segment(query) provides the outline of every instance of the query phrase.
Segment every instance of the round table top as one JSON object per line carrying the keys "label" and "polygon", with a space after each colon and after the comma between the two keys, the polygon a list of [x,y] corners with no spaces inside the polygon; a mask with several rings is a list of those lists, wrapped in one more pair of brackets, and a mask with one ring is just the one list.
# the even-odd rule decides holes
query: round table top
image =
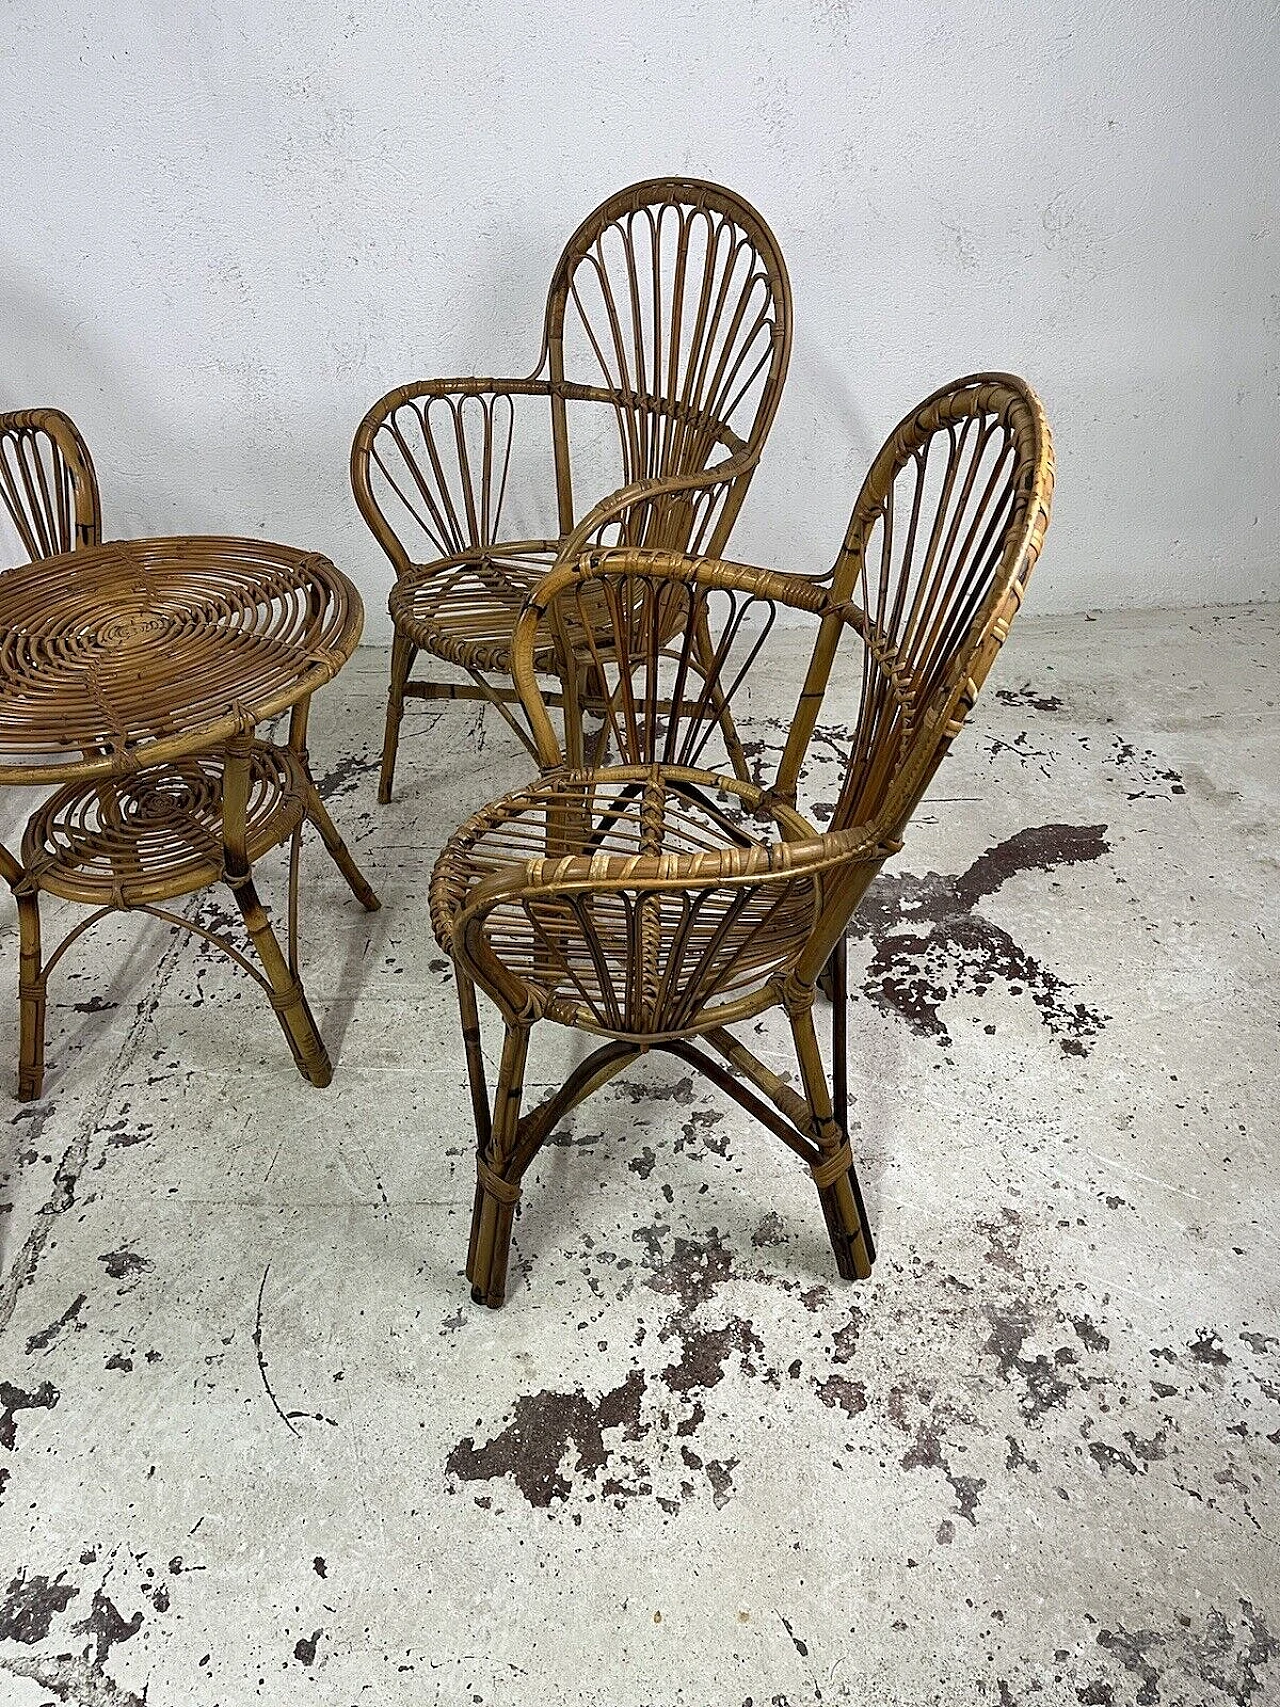
{"label": "round table top", "polygon": [[232,538],[181,537],[109,542],[0,572],[0,783],[63,782],[114,773],[220,745],[300,701],[338,672],[358,643],[364,613],[356,587],[322,555],[277,544]]}

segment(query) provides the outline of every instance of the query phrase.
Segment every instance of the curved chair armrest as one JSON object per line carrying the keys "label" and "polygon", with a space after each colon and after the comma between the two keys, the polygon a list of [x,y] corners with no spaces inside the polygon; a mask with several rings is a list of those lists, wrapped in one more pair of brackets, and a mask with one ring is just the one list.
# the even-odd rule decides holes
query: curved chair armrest
{"label": "curved chair armrest", "polygon": [[640,580],[676,582],[745,591],[820,616],[831,604],[831,596],[819,578],[742,561],[657,548],[616,545],[597,545],[583,549],[570,559],[564,551],[529,598],[520,620],[522,625],[532,623],[567,586],[578,580],[619,576]]}
{"label": "curved chair armrest", "polygon": [[687,475],[659,476],[637,481],[619,489],[595,505],[562,540],[557,559],[557,566],[573,561],[595,541],[593,536],[603,527],[622,520],[629,511],[642,505],[657,505],[663,500],[695,496],[740,478],[754,469],[759,457],[759,449],[744,448],[712,466]]}
{"label": "curved chair armrest", "polygon": [[529,395],[549,397],[552,393],[552,382],[536,373],[520,377],[462,376],[423,379],[407,382],[391,390],[370,407],[356,432],[355,443],[367,442],[382,421],[403,404],[422,398],[440,398],[489,395]]}
{"label": "curved chair armrest", "polygon": [[[438,558],[494,542],[514,431],[514,397],[551,397],[552,383],[536,374],[522,378],[464,377],[417,380],[393,389],[371,407],[355,432],[350,457],[350,478],[357,506],[400,578],[416,561],[387,514],[388,496],[426,537]],[[467,430],[463,409],[472,399],[481,421]],[[379,453],[380,435],[390,439],[386,460]],[[431,422],[432,404],[439,404],[440,422]],[[396,422],[402,410],[411,411],[411,421]],[[375,489],[375,470],[381,473],[382,495]]]}
{"label": "curved chair armrest", "polygon": [[[725,593],[749,600],[801,610],[837,626],[846,623],[860,629],[866,625],[863,613],[854,605],[835,607],[830,590],[809,577],[717,558],[698,558],[676,552],[626,546],[597,546],[569,561],[563,556],[529,597],[513,631],[512,676],[530,728],[541,768],[551,771],[564,761],[534,668],[535,657],[546,644],[538,638],[544,623],[558,628],[557,641],[562,648],[569,643],[557,602],[581,583],[596,582],[604,607],[616,588],[624,605],[647,585],[657,591],[665,584],[682,584],[700,589],[704,594]],[[698,601],[691,598],[682,619],[685,627],[702,622],[706,609],[697,609]],[[647,657],[627,660],[634,667],[646,668],[652,661]],[[678,633],[669,639],[678,654],[681,644]]]}
{"label": "curved chair armrest", "polygon": [[505,900],[625,889],[635,893],[737,886],[781,880],[862,859],[884,859],[902,844],[881,839],[874,826],[861,826],[845,831],[820,834],[801,840],[788,840],[693,854],[639,855],[600,854],[534,858],[497,870],[475,887],[459,917],[457,931],[465,934],[472,918],[488,912]]}

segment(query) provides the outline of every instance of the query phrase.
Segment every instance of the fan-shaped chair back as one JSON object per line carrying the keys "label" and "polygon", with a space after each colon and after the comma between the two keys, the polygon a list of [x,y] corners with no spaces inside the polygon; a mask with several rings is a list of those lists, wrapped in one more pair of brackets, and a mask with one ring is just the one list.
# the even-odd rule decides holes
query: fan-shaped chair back
{"label": "fan-shaped chair back", "polygon": [[[791,301],[786,269],[775,238],[745,200],[712,183],[672,178],[638,183],[612,196],[586,219],[564,249],[549,294],[545,336],[557,446],[558,494],[562,532],[576,522],[571,450],[578,432],[587,430],[587,411],[566,406],[595,403],[610,410],[617,428],[621,484],[689,475],[746,451],[758,452],[778,406],[790,349]],[[724,544],[745,492],[745,482],[726,478],[666,506],[658,503],[628,514],[621,529],[624,542],[713,554]]]}
{"label": "fan-shaped chair back", "polygon": [[[707,769],[705,746],[725,721],[781,606],[806,611],[820,620],[816,644],[770,798],[789,807],[842,640],[856,636],[862,677],[861,700],[836,808],[823,834],[790,833],[762,864],[759,852],[716,854],[654,870],[618,869],[618,888],[765,884],[778,902],[824,873],[817,910],[780,906],[764,926],[775,969],[791,966],[804,982],[816,979],[880,863],[894,844],[967,714],[1016,613],[1048,524],[1053,478],[1052,444],[1040,402],[1021,379],[1001,375],[967,378],[931,396],[895,428],[865,482],[830,583],[737,564],[627,548],[594,551],[548,576],[517,624],[512,670],[544,769],[552,774],[562,758],[534,667],[545,624],[589,645],[593,629],[608,631],[613,669],[605,719],[621,764]],[[743,939],[738,951],[763,966],[760,943]],[[703,1000],[724,994],[720,979],[701,979]],[[618,960],[616,942],[596,944],[602,963]],[[548,853],[559,855],[556,819],[548,817]],[[674,1002],[686,996],[678,972],[667,980]],[[560,827],[570,844],[578,823],[568,810]],[[673,1024],[670,1013],[655,1013],[648,1022],[659,1030]],[[551,902],[544,889],[537,899],[544,913]]]}
{"label": "fan-shaped chair back", "polygon": [[[798,776],[844,630],[853,625],[861,635],[861,696],[845,775],[830,827],[836,830],[877,819],[896,785],[901,823],[910,815],[971,706],[1022,599],[1048,524],[1054,473],[1051,437],[1042,405],[1026,383],[1013,375],[972,375],[937,391],[904,418],[887,439],[863,483],[831,580],[833,607],[825,618],[779,772],[776,793],[794,801]],[[905,794],[899,785],[906,771],[912,779]]]}

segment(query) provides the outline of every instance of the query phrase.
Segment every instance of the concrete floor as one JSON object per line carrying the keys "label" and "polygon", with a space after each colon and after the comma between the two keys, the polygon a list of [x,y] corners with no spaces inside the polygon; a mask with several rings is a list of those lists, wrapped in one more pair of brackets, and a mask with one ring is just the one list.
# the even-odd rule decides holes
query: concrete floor
{"label": "concrete floor", "polygon": [[[671,1061],[649,1061],[580,1110],[529,1181],[505,1311],[474,1308],[461,1275],[472,1191],[471,1143],[449,971],[426,923],[425,887],[435,849],[458,818],[526,773],[502,723],[461,705],[409,711],[396,804],[373,803],[386,655],[367,651],[315,702],[314,766],[386,907],[363,916],[316,845],[307,863],[307,984],[338,1069],[323,1093],[300,1081],[259,992],[211,951],[136,917],[92,934],[54,986],[45,1101],[7,1104],[0,1357],[0,1697],[6,1707],[276,1703],[792,1707],[810,1703],[1178,1704],[1280,1702],[1280,1440],[1276,1245],[1277,609],[1025,621],[853,937],[852,1072],[863,1174],[882,1254],[870,1284],[834,1280],[811,1182],[781,1147]],[[757,685],[752,736],[776,750],[799,654],[796,643]],[[0,1002],[0,1058],[11,1089],[17,1003]],[[833,745],[818,741],[810,799],[832,798]],[[551,1083],[574,1044],[560,1033],[528,1078]],[[6,911],[0,947],[12,987],[17,935]]]}

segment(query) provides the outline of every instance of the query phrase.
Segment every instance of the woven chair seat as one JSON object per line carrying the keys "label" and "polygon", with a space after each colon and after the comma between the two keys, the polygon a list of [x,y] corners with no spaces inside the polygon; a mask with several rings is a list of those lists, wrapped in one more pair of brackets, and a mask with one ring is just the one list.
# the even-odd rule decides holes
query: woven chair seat
{"label": "woven chair seat", "polygon": [[[556,559],[556,542],[525,543],[509,547],[495,545],[416,566],[398,581],[390,595],[389,608],[397,629],[408,635],[414,645],[464,669],[509,673],[513,630],[526,596],[539,584]],[[549,642],[538,660],[549,668],[555,657],[554,643]]]}
{"label": "woven chair seat", "polygon": [[[581,897],[580,908],[540,904],[536,895],[502,903],[486,915],[483,928],[503,966],[529,990],[547,1019],[611,1035],[634,1038],[716,1025],[715,1010],[727,1000],[748,995],[793,966],[819,904],[819,878],[799,872],[791,882],[750,894],[729,884],[701,888],[695,904],[680,885],[644,893],[622,889]],[[430,894],[433,929],[442,946],[449,946],[455,924],[478,884],[500,872],[516,875],[530,860],[544,862],[533,874],[533,890],[563,856],[711,856],[814,835],[802,817],[749,784],[697,770],[668,766],[628,767],[552,775],[492,803],[451,836],[434,869]],[[616,976],[623,964],[632,968],[623,985]],[[703,996],[713,991],[717,1007],[707,1008]]]}
{"label": "woven chair seat", "polygon": [[[128,777],[95,779],[70,784],[54,793],[33,815],[23,835],[22,860],[28,877],[37,889],[94,906],[150,906],[224,878],[222,804],[224,761],[216,752],[145,767]],[[300,761],[290,749],[258,741],[252,745],[246,827],[249,862],[283,842],[303,820],[306,802],[305,781]]]}

